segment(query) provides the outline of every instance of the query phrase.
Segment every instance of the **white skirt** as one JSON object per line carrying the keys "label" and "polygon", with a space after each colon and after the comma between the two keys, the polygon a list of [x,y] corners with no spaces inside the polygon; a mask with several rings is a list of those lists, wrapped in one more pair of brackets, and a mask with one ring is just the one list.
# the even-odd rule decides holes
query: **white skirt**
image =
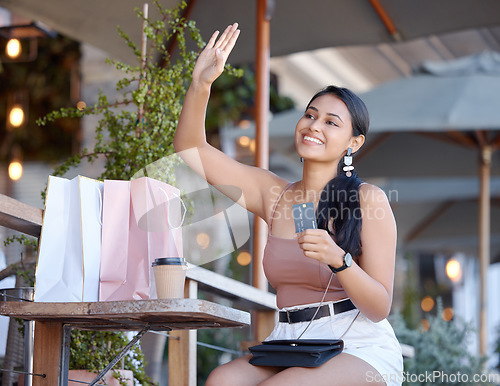
{"label": "white skirt", "polygon": [[[400,345],[389,322],[385,319],[376,323],[370,320],[356,309],[335,315],[333,313],[333,302],[323,302],[329,306],[331,315],[313,321],[300,339],[341,339],[345,342],[343,352],[358,357],[372,366],[379,374],[367,372],[366,376],[367,382],[384,380],[389,386],[401,385],[401,377],[403,373],[403,359]],[[309,321],[290,324],[285,322],[278,322],[270,335],[266,340],[287,339],[297,339],[307,326]],[[279,311],[295,310],[310,307],[317,307],[320,303],[311,304],[284,308]]]}

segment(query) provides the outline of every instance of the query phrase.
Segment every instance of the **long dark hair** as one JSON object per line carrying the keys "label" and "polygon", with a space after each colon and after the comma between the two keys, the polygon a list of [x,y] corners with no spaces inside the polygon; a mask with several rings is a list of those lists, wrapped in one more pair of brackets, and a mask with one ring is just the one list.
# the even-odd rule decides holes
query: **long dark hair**
{"label": "long dark hair", "polygon": [[[328,182],[322,192],[316,213],[318,228],[327,230],[333,237],[336,243],[345,251],[350,253],[354,257],[359,257],[362,251],[361,234],[362,223],[359,199],[359,187],[362,181],[353,169],[351,177],[347,177],[343,169],[344,165],[344,157],[338,164],[337,176]],[[334,95],[343,101],[348,109],[352,123],[354,136],[366,135],[369,127],[369,116],[366,106],[362,100],[349,89],[333,86],[328,86],[314,95],[307,106],[306,110],[313,101],[319,97],[328,94]]]}

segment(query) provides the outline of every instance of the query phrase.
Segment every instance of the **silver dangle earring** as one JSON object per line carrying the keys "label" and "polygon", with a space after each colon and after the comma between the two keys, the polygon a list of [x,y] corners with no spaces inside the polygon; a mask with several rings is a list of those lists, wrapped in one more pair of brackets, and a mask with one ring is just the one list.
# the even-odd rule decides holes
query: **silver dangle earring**
{"label": "silver dangle earring", "polygon": [[348,147],[346,156],[344,156],[344,162],[345,166],[343,167],[343,171],[346,172],[346,176],[349,177],[353,176],[351,171],[355,168],[352,165],[352,148]]}
{"label": "silver dangle earring", "polygon": [[304,158],[300,157],[300,162],[303,163],[303,159]]}

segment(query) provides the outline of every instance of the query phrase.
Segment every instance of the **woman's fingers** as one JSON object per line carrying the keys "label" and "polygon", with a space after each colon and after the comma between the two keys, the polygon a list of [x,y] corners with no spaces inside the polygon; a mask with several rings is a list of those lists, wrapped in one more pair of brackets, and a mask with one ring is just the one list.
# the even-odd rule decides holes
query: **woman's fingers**
{"label": "woman's fingers", "polygon": [[224,31],[216,43],[214,47],[215,48],[219,48],[219,49],[223,50],[223,47],[225,44],[226,39],[230,33],[231,33],[233,28],[236,23],[232,25],[229,25]]}
{"label": "woman's fingers", "polygon": [[240,32],[238,29],[238,23],[234,23],[233,25],[228,26],[213,47],[217,49],[224,52],[228,55],[231,51],[235,44]]}
{"label": "woman's fingers", "polygon": [[218,34],[219,36],[219,31],[215,31],[208,42],[205,48],[209,48],[207,49],[213,48],[216,41]]}
{"label": "woman's fingers", "polygon": [[230,51],[231,52],[234,47],[240,33],[240,29],[236,29],[232,35],[231,34],[230,38],[227,43],[223,49],[229,56]]}

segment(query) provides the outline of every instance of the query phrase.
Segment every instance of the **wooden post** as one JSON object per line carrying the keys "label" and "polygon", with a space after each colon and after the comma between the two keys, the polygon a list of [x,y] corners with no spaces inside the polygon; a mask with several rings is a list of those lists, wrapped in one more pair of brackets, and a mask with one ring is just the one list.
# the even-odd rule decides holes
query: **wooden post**
{"label": "wooden post", "polygon": [[[197,348],[196,344],[197,340],[197,330],[177,330],[169,332],[168,345],[168,359],[169,375],[168,386],[196,386],[197,382]],[[197,282],[187,279],[185,285],[185,298],[197,298]]]}
{"label": "wooden post", "polygon": [[34,343],[33,370],[34,374],[45,374],[45,377],[37,376],[33,376],[33,386],[54,386],[59,385],[59,380],[61,357],[61,349],[63,330],[63,324],[59,322],[40,322],[35,322]]}
{"label": "wooden post", "polygon": [[491,164],[492,150],[491,146],[486,145],[481,147],[480,172],[480,182],[479,207],[478,252],[480,272],[480,294],[479,327],[479,349],[481,355],[486,355],[487,349],[487,274],[490,263],[490,184]]}
{"label": "wooden post", "polygon": [[[255,166],[266,169],[269,167],[268,120],[269,112],[269,88],[270,78],[269,74],[270,68],[270,21],[266,20],[267,6],[267,0],[258,0],[257,5],[257,30],[256,67],[255,65],[256,77],[255,114],[256,133],[255,135],[256,143]],[[255,216],[254,225],[253,250],[253,285],[259,289],[267,291],[267,282],[264,275],[262,265],[262,255],[267,235],[266,232],[267,228],[265,222],[261,219]]]}
{"label": "wooden post", "polygon": [[[257,11],[256,62],[255,66],[256,76],[255,115],[256,132],[255,136],[256,142],[255,166],[266,169],[269,167],[269,106],[270,72],[270,16],[268,0],[257,0]],[[253,238],[253,246],[252,285],[264,291],[267,291],[267,281],[264,274],[262,262],[263,252],[267,238],[267,225],[260,217],[254,217]],[[255,340],[269,333],[269,322],[261,323],[266,318],[265,314],[261,316],[259,311],[255,311],[253,317],[253,327]]]}

